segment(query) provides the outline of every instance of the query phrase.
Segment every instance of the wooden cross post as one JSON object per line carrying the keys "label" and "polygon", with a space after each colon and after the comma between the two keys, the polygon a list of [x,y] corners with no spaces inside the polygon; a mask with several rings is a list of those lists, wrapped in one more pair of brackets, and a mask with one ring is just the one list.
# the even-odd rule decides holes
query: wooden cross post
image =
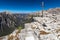
{"label": "wooden cross post", "polygon": [[43,16],[44,7],[44,2],[42,2],[42,18],[44,15]]}

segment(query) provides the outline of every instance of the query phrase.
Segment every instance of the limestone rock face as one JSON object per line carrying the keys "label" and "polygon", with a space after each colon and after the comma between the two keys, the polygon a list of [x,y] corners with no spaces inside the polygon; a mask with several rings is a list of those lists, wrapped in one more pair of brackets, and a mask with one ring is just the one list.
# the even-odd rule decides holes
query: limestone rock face
{"label": "limestone rock face", "polygon": [[8,12],[4,12],[0,13],[0,36],[4,36],[11,33],[11,31],[12,33],[15,28],[15,19],[13,15]]}

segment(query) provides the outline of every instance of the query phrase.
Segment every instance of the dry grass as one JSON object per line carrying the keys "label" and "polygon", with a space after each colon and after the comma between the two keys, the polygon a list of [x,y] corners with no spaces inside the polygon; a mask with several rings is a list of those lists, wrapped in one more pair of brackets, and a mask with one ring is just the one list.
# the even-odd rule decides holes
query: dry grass
{"label": "dry grass", "polygon": [[8,40],[13,40],[14,36],[12,35],[10,36],[8,36]]}
{"label": "dry grass", "polygon": [[20,34],[20,30],[19,29],[16,33],[16,36],[19,32]]}
{"label": "dry grass", "polygon": [[0,40],[4,39],[0,37]]}
{"label": "dry grass", "polygon": [[12,34],[11,36],[8,37],[8,40],[14,40],[12,39],[18,40],[20,39],[16,36],[15,38]]}
{"label": "dry grass", "polygon": [[30,27],[33,29],[35,29],[35,27]]}
{"label": "dry grass", "polygon": [[59,33],[58,38],[60,35]]}
{"label": "dry grass", "polygon": [[56,33],[60,32],[60,29],[56,29]]}
{"label": "dry grass", "polygon": [[19,29],[16,33],[15,37],[17,37],[17,36],[20,32],[20,31]]}
{"label": "dry grass", "polygon": [[[18,33],[20,33],[20,30],[17,31],[15,37],[14,35],[10,35],[8,36],[8,40],[14,40],[12,39],[18,40],[20,39],[17,37]],[[16,38],[17,39],[15,39],[15,38]]]}
{"label": "dry grass", "polygon": [[19,40],[19,38],[17,36],[15,40]]}
{"label": "dry grass", "polygon": [[42,30],[41,32],[40,30],[40,35],[46,35],[51,33],[47,32],[46,32]]}

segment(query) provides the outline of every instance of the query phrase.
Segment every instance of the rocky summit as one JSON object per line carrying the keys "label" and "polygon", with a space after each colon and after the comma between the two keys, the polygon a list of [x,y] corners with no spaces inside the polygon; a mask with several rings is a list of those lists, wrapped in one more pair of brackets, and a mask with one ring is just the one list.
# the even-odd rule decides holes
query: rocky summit
{"label": "rocky summit", "polygon": [[[37,16],[37,17],[33,17],[34,20],[34,22],[31,22],[31,23],[25,23],[25,28],[20,31],[16,29],[13,33],[11,33],[11,34],[0,38],[2,40],[60,40],[60,19],[59,18],[60,17],[60,11],[58,15],[57,13],[54,13],[56,10],[51,13],[50,12],[46,12],[44,13],[45,14],[43,17],[39,17]],[[54,14],[53,13],[54,13]]]}

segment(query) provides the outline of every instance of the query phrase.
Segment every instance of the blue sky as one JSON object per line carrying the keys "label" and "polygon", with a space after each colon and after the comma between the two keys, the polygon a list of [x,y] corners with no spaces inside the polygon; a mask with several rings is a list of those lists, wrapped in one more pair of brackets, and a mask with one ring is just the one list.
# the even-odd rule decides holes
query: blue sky
{"label": "blue sky", "polygon": [[3,11],[8,10],[12,12],[23,12],[21,13],[26,12],[31,12],[40,11],[42,9],[41,6],[41,2],[43,1],[45,3],[44,8],[46,10],[50,8],[53,8],[60,7],[60,0],[0,0],[0,11]]}

